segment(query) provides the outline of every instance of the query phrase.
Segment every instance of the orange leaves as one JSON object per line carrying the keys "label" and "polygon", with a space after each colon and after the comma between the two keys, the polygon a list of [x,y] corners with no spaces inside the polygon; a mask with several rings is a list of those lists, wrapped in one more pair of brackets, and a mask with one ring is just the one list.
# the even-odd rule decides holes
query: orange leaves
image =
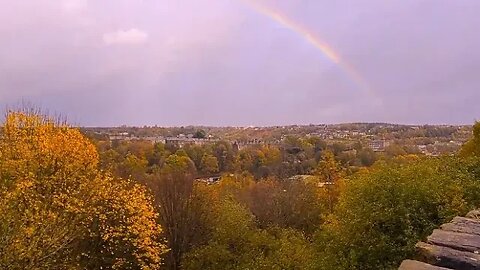
{"label": "orange leaves", "polygon": [[[95,242],[95,237],[99,237],[105,246],[107,250],[114,253],[114,260],[121,260],[125,249],[131,249],[132,254],[141,265],[153,267],[160,264],[160,255],[167,250],[165,245],[160,241],[159,236],[162,231],[161,227],[156,222],[157,215],[151,203],[151,198],[147,195],[145,190],[142,186],[123,180],[118,180],[107,176],[107,177],[98,178],[94,185],[94,195],[93,200],[94,204],[91,210],[95,221],[95,226],[89,228],[90,234]],[[122,269],[131,264],[128,260],[122,265]],[[95,250],[91,250],[90,258],[96,256]]]}
{"label": "orange leaves", "polygon": [[145,189],[138,185],[101,174],[98,169],[99,156],[94,145],[81,134],[79,130],[57,122],[50,118],[26,111],[8,113],[0,135],[0,236],[0,268],[11,267],[21,269],[49,268],[58,269],[70,268],[157,269],[160,264],[160,257],[167,249],[160,238],[161,228],[156,222],[157,215]]}
{"label": "orange leaves", "polygon": [[8,174],[14,177],[26,177],[30,174],[39,175],[46,175],[71,176],[81,174],[87,174],[96,168],[98,161],[98,154],[94,146],[76,129],[63,125],[56,125],[53,120],[42,116],[21,112],[10,112],[7,116],[4,125],[2,139],[0,142],[0,157],[2,162],[0,175]]}

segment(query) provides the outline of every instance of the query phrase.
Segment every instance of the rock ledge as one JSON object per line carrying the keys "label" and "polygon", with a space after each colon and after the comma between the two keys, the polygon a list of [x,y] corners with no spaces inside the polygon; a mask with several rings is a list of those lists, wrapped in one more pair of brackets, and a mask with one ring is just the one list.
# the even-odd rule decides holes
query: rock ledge
{"label": "rock ledge", "polygon": [[430,270],[453,269],[463,269],[467,270],[474,269],[480,269],[480,210],[475,210],[470,212],[464,217],[456,217],[449,223],[442,225],[441,228],[436,230],[428,237],[426,242],[420,242],[416,244],[417,255],[416,260],[404,260],[398,269],[403,270]]}

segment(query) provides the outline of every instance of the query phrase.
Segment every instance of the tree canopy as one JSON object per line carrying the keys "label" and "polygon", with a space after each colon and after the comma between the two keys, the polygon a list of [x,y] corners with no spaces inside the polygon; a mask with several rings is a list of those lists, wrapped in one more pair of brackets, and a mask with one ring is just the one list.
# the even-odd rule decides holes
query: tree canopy
{"label": "tree canopy", "polygon": [[98,170],[98,154],[94,146],[76,129],[32,111],[13,111],[7,113],[0,139],[0,269],[57,269],[61,268],[76,269],[92,268],[133,269],[157,269],[161,262],[161,256],[167,249],[160,239],[162,229],[155,221],[157,216],[145,189],[135,183],[117,179]]}

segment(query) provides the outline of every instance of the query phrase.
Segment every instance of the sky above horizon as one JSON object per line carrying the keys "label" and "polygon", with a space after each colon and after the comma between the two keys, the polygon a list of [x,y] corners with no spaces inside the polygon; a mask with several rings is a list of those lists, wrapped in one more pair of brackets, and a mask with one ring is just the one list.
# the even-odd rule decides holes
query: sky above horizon
{"label": "sky above horizon", "polygon": [[480,1],[476,0],[250,0],[32,0],[28,1],[0,0],[0,110],[16,107],[25,102],[65,116],[73,123],[86,126],[149,125],[175,126],[189,125],[236,126],[355,122],[384,122],[410,124],[470,124],[480,116],[480,106],[474,104],[480,100],[480,34]]}

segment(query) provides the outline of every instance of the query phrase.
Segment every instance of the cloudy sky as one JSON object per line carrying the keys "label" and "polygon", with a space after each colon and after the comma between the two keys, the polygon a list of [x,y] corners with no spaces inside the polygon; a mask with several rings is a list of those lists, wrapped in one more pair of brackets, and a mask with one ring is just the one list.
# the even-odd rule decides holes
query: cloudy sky
{"label": "cloudy sky", "polygon": [[[480,116],[480,0],[259,0],[255,3],[242,0],[0,0],[0,110],[27,102],[66,116],[74,123],[90,126],[135,125],[269,125],[348,122],[441,123],[471,123]],[[343,60],[337,64],[305,37],[306,32],[331,48]],[[259,4],[266,11],[274,10],[290,22],[303,29],[303,33],[290,28],[258,9]]]}

